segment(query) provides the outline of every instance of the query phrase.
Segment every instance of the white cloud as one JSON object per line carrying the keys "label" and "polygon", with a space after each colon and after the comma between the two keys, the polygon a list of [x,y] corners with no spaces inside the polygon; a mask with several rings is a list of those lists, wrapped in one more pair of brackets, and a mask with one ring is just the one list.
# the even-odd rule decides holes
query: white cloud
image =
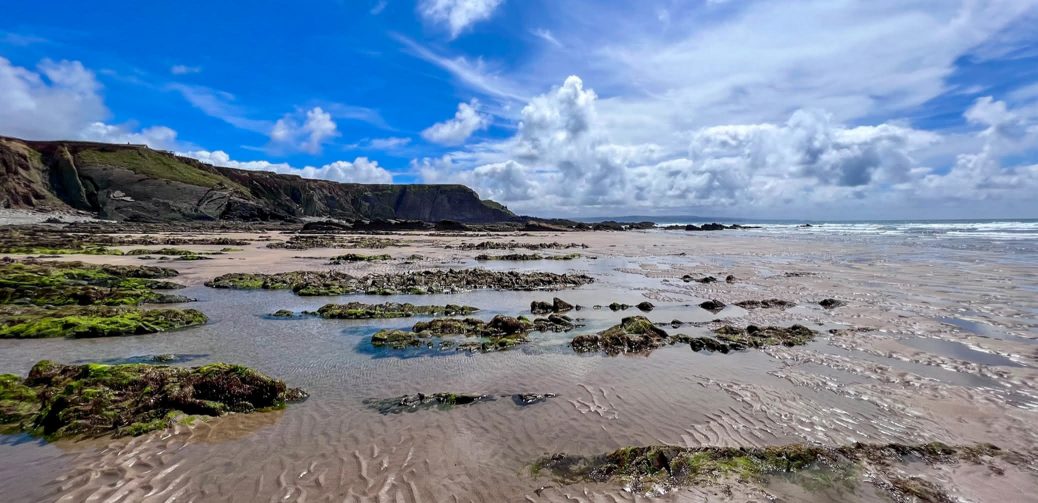
{"label": "white cloud", "polygon": [[494,97],[505,100],[526,101],[525,94],[516,89],[513,83],[501,77],[480,59],[472,61],[463,57],[449,57],[441,55],[414,41],[400,34],[390,34],[399,42],[413,55],[439,67],[451,74],[457,81],[465,86]]}
{"label": "white cloud", "polygon": [[177,65],[173,65],[170,69],[170,73],[174,75],[183,75],[201,73],[201,67],[195,66]]}
{"label": "white cloud", "polygon": [[371,8],[369,11],[371,15],[379,15],[388,5],[387,0],[378,0]]}
{"label": "white cloud", "polygon": [[333,138],[339,136],[336,124],[329,113],[325,111],[320,107],[315,107],[302,113],[298,112],[285,115],[275,123],[270,132],[270,138],[272,143],[277,146],[296,149],[313,154],[319,153],[324,143]]}
{"label": "white cloud", "polygon": [[848,127],[823,110],[799,109],[782,121],[703,127],[678,132],[685,142],[625,142],[612,139],[599,112],[597,95],[578,77],[568,77],[562,85],[532,99],[522,110],[517,134],[503,141],[482,143],[437,159],[416,160],[411,167],[427,182],[455,182],[469,184],[484,196],[494,198],[516,209],[543,214],[547,210],[563,214],[593,214],[688,212],[742,216],[832,216],[849,210],[853,216],[898,217],[913,208],[927,210],[937,202],[983,200],[998,206],[1001,201],[1025,201],[1038,189],[1038,166],[1003,167],[998,160],[1012,148],[1038,144],[1038,129],[1002,102],[983,97],[963,113],[968,120],[985,128],[975,133],[985,145],[979,154],[962,154],[950,170],[924,164],[920,155],[946,140],[939,134],[892,123]]}
{"label": "white cloud", "polygon": [[422,131],[421,136],[431,142],[446,145],[458,145],[463,143],[477,130],[485,129],[489,124],[489,119],[479,112],[479,103],[476,99],[468,103],[460,102],[453,118],[443,122],[437,123]]}
{"label": "white cloud", "polygon": [[144,143],[156,148],[173,148],[176,144],[176,132],[169,128],[160,126],[137,130],[132,124],[114,125],[105,122],[110,115],[101,93],[102,87],[95,74],[77,61],[41,61],[35,70],[13,65],[9,60],[0,57],[0,134],[29,139],[71,140],[75,139],[122,143]]}
{"label": "white cloud", "polygon": [[403,137],[387,137],[385,138],[376,138],[371,140],[368,144],[371,148],[379,150],[394,150],[409,145],[411,141],[411,138]]}
{"label": "white cloud", "polygon": [[563,45],[553,34],[550,30],[542,28],[539,28],[531,31],[531,33],[537,37],[559,48],[563,48]]}
{"label": "white cloud", "polygon": [[204,162],[219,166],[258,171],[269,171],[282,174],[296,175],[305,178],[329,180],[342,183],[368,183],[389,184],[394,181],[391,173],[378,165],[377,161],[372,161],[365,157],[358,157],[352,162],[339,160],[318,167],[308,166],[297,168],[285,163],[273,163],[264,160],[254,161],[233,161],[225,151],[213,151],[197,150],[178,154],[197,159]]}
{"label": "white cloud", "polygon": [[444,25],[448,28],[451,38],[455,38],[468,27],[478,22],[488,19],[503,0],[421,0],[418,9],[423,18],[431,22]]}
{"label": "white cloud", "polygon": [[240,106],[235,103],[235,95],[226,92],[202,86],[197,86],[174,83],[167,87],[179,93],[193,106],[207,115],[218,119],[240,129],[265,134],[269,132],[272,126],[271,122],[262,120],[249,119],[246,113]]}

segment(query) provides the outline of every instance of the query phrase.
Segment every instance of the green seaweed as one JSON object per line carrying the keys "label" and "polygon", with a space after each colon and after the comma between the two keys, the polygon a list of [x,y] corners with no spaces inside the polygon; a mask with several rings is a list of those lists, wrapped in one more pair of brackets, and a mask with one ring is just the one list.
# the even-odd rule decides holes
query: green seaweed
{"label": "green seaweed", "polygon": [[318,309],[316,313],[325,319],[375,319],[402,318],[418,316],[453,316],[471,314],[479,310],[474,307],[449,304],[444,306],[428,305],[416,305],[408,303],[393,303],[369,304],[358,302],[352,302],[345,304],[327,304]]}
{"label": "green seaweed", "polygon": [[52,308],[24,307],[8,307],[0,310],[0,338],[43,338],[60,337],[85,338],[136,335],[170,331],[203,324],[208,321],[204,314],[194,309],[143,309],[124,307],[96,306],[67,306]]}
{"label": "green seaweed", "polygon": [[[990,444],[951,446],[939,443],[923,444],[855,444],[836,447],[797,444],[752,448],[655,446],[621,448],[606,454],[587,456],[556,454],[544,456],[528,466],[535,477],[546,472],[562,483],[593,482],[609,482],[621,484],[636,492],[654,492],[671,487],[717,484],[734,480],[760,485],[775,475],[793,476],[792,481],[813,489],[838,486],[851,486],[864,472],[858,468],[863,463],[878,467],[921,460],[930,464],[964,462],[981,463],[983,459],[1003,456],[1005,452]],[[942,494],[934,484],[919,480],[899,480],[895,476],[888,485],[895,494],[921,496]]]}
{"label": "green seaweed", "polygon": [[286,402],[304,399],[307,394],[301,390],[288,388],[284,383],[243,366],[219,363],[189,369],[158,365],[136,364],[107,365],[103,364],[64,365],[45,360],[35,365],[24,380],[12,375],[0,375],[0,421],[7,431],[21,431],[50,439],[69,437],[110,435],[137,435],[191,421],[193,416],[214,416],[234,412],[250,412],[282,407]]}

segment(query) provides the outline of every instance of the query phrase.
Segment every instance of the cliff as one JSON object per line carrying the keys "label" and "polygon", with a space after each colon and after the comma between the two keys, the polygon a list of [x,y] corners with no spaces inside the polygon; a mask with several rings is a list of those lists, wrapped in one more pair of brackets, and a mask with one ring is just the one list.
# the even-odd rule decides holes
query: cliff
{"label": "cliff", "polygon": [[473,190],[461,185],[369,185],[305,179],[298,176],[218,167],[143,146],[63,141],[30,141],[0,137],[0,206],[54,211],[74,209],[92,212],[105,219],[148,222],[204,220],[292,220],[304,217],[334,218],[348,220],[381,218],[431,221],[452,220],[469,223],[513,222],[517,217],[501,204],[479,198]]}

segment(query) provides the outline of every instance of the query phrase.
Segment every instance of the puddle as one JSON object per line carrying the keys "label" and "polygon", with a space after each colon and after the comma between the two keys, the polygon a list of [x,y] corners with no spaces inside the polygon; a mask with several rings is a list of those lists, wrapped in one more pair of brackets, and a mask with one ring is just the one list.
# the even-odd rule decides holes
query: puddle
{"label": "puddle", "polygon": [[912,337],[900,340],[905,345],[935,354],[954,358],[977,364],[993,366],[1022,367],[1025,366],[1001,355],[975,350],[965,344],[957,342],[931,338]]}

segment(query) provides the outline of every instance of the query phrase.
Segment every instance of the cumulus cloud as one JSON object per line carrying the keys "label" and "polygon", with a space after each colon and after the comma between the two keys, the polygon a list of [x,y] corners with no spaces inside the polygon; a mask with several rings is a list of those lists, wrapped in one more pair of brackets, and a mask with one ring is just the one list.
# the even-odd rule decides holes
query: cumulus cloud
{"label": "cumulus cloud", "polygon": [[437,123],[422,131],[421,136],[428,141],[445,145],[458,145],[464,143],[475,131],[485,129],[489,124],[489,118],[478,111],[479,105],[478,101],[473,100],[468,103],[460,102],[453,118],[443,122]]}
{"label": "cumulus cloud", "polygon": [[623,142],[612,139],[597,110],[598,97],[579,77],[571,76],[560,86],[532,99],[522,110],[516,135],[503,141],[485,143],[435,159],[416,160],[411,167],[427,182],[462,182],[521,211],[543,212],[547,208],[571,214],[688,211],[757,216],[818,213],[819,208],[869,207],[876,214],[916,206],[943,198],[988,199],[1029,197],[1038,186],[1038,166],[1003,167],[998,160],[1014,145],[1036,144],[1038,133],[1022,116],[992,98],[980,98],[963,115],[970,122],[984,128],[974,134],[984,139],[982,152],[961,154],[953,167],[929,166],[920,161],[922,153],[945,140],[940,134],[892,123],[848,127],[821,109],[798,109],[784,121],[702,127],[679,132],[686,140],[677,146],[669,142]]}
{"label": "cumulus cloud", "polygon": [[172,148],[176,143],[176,132],[169,128],[159,126],[139,130],[131,124],[113,125],[105,122],[110,115],[101,93],[102,87],[95,74],[77,61],[54,61],[46,59],[40,62],[35,70],[14,65],[7,59],[0,57],[0,134],[29,139],[77,139],[121,143],[142,143],[157,148]]}
{"label": "cumulus cloud", "polygon": [[198,150],[179,153],[182,155],[215,165],[248,170],[267,171],[283,174],[297,175],[305,178],[329,180],[344,183],[364,183],[389,184],[394,181],[391,173],[378,165],[377,161],[370,160],[365,157],[358,157],[352,162],[339,160],[318,167],[308,166],[297,168],[285,163],[273,163],[265,160],[249,161],[239,161],[231,159],[226,152],[219,150],[213,151]]}
{"label": "cumulus cloud", "polygon": [[455,38],[467,28],[476,23],[488,19],[503,0],[421,0],[418,9],[423,18],[430,22],[445,25],[450,33],[451,38]]}
{"label": "cumulus cloud", "polygon": [[301,114],[297,113],[287,114],[276,122],[270,132],[270,138],[272,143],[277,146],[296,149],[313,154],[319,153],[325,142],[339,135],[336,124],[331,115],[320,107],[314,107]]}

